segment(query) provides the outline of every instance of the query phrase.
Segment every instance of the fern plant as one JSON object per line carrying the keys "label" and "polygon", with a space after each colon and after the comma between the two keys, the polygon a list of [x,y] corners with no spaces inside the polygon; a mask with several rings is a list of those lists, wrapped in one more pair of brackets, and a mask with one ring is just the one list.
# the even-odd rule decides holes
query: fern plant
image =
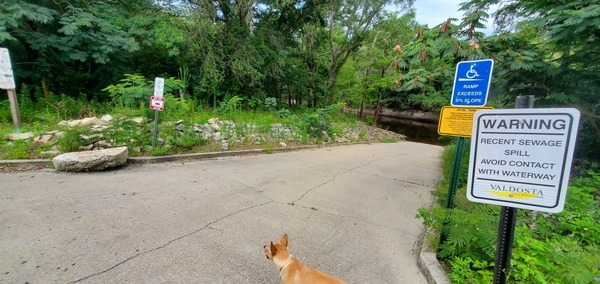
{"label": "fern plant", "polygon": [[[549,214],[526,210],[518,210],[517,222],[511,261],[511,268],[507,281],[513,283],[598,283],[600,272],[600,225],[598,221],[600,217],[599,205],[600,173],[599,167],[592,166],[583,176],[571,179],[564,211],[557,214]],[[493,275],[499,214],[499,206],[472,203],[464,200],[465,187],[462,182],[457,195],[457,208],[447,209],[442,207],[424,208],[419,209],[417,217],[422,218],[425,225],[432,227],[446,235],[445,242],[439,246],[439,257],[450,265],[449,276],[454,283],[489,283]],[[443,159],[447,162],[452,160],[451,147],[447,147]],[[450,167],[444,167],[445,179],[449,178]],[[462,171],[460,180],[466,177],[466,171]],[[441,182],[445,190],[447,182]],[[440,240],[434,239],[435,245]]]}
{"label": "fern plant", "polygon": [[[114,85],[112,84],[102,90],[108,92],[108,93],[116,103],[130,107],[137,108],[144,104],[148,104],[149,99],[153,95],[154,81],[146,79],[145,77],[139,74],[124,74],[125,78],[120,80],[118,84]],[[184,83],[180,80],[172,77],[170,78],[165,78],[164,87],[164,94],[170,94],[171,92],[184,88]]]}

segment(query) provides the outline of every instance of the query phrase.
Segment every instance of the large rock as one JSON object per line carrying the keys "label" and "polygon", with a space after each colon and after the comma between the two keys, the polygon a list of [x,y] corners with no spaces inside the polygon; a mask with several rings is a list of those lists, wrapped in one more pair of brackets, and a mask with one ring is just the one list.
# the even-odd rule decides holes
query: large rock
{"label": "large rock", "polygon": [[94,171],[99,171],[124,165],[127,161],[128,153],[127,147],[114,148],[91,151],[72,152],[59,155],[52,159],[56,171],[69,171],[73,172]]}
{"label": "large rock", "polygon": [[[110,125],[109,121],[101,119],[94,117],[87,117],[89,118],[78,119],[80,120],[75,120],[63,121],[59,122],[59,125],[65,125],[71,128],[73,127],[82,126],[106,126]],[[107,119],[107,116],[102,118]]]}
{"label": "large rock", "polygon": [[32,132],[28,132],[24,133],[12,133],[7,135],[8,140],[12,141],[21,140],[27,140],[35,136],[36,135]]}

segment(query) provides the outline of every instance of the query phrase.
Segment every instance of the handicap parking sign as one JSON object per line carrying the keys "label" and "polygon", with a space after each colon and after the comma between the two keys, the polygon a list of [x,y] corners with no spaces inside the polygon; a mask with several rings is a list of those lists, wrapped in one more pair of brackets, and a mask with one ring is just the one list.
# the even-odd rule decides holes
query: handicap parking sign
{"label": "handicap parking sign", "polygon": [[451,106],[485,106],[489,90],[493,68],[493,60],[489,59],[484,60],[468,61],[459,62],[457,65],[451,101]]}

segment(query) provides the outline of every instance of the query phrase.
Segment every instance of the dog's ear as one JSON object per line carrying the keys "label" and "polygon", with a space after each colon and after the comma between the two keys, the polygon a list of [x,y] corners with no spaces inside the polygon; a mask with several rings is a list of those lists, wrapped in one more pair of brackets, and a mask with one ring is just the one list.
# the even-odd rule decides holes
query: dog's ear
{"label": "dog's ear", "polygon": [[283,246],[287,248],[288,244],[288,235],[286,234],[285,233],[282,237],[281,242],[280,242]]}
{"label": "dog's ear", "polygon": [[277,250],[276,246],[275,246],[272,241],[270,244],[270,253],[272,256],[276,254]]}

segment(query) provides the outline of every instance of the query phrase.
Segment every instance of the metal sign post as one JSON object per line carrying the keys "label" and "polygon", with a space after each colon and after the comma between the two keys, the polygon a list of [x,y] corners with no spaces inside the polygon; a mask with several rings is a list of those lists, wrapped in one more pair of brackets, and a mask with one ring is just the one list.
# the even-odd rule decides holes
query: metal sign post
{"label": "metal sign post", "polygon": [[[515,228],[517,208],[557,213],[563,210],[579,121],[580,114],[578,110],[570,108],[558,109],[528,109],[515,109],[493,110],[477,112],[474,116],[470,163],[467,186],[467,198],[474,202],[501,205],[493,284],[504,284],[509,273]],[[516,108],[533,107],[533,96],[523,96],[517,98]]]}
{"label": "metal sign post", "polygon": [[164,86],[164,78],[156,77],[155,80],[154,96],[151,96],[150,105],[150,109],[155,110],[155,115],[153,132],[152,147],[155,147],[157,143],[158,121],[159,111],[163,111],[164,107],[164,100],[163,96]]}
{"label": "metal sign post", "polygon": [[[456,70],[451,101],[451,105],[460,107],[443,107],[440,114],[440,118],[438,126],[438,134],[443,135],[458,136],[448,191],[446,203],[446,209],[454,208],[454,201],[458,187],[458,183],[463,156],[465,148],[465,138],[471,138],[473,116],[476,111],[482,109],[492,109],[489,107],[483,107],[487,101],[493,68],[493,60],[489,59],[483,60],[458,62]],[[440,248],[447,238],[445,231],[447,224],[444,223],[440,237]]]}

